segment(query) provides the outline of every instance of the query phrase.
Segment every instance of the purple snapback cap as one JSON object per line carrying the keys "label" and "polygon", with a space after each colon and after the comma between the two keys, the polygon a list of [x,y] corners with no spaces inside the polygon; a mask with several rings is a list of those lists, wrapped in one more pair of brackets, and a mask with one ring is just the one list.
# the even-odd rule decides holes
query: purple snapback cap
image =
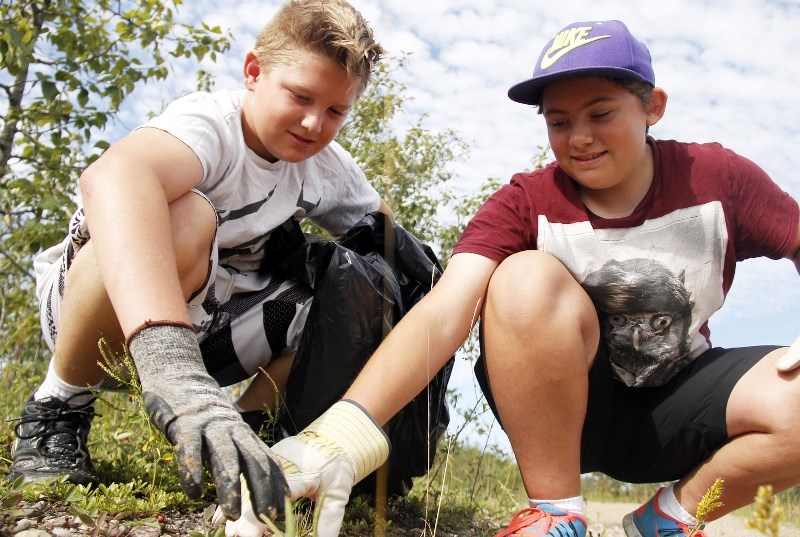
{"label": "purple snapback cap", "polygon": [[631,79],[646,82],[654,86],[655,82],[649,51],[643,43],[634,38],[624,23],[614,20],[609,21],[579,22],[570,24],[557,33],[545,46],[536,64],[531,78],[511,87],[507,95],[514,101],[525,104],[539,104],[544,86],[558,79],[574,76],[606,76]]}

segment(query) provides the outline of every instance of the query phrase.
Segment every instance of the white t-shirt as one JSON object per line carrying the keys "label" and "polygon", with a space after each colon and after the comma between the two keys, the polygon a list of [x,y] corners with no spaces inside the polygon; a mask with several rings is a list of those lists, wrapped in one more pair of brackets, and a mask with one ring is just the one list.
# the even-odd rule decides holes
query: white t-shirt
{"label": "white t-shirt", "polygon": [[214,204],[220,219],[218,234],[220,265],[233,267],[242,271],[256,270],[262,257],[261,250],[271,231],[293,216],[300,218],[307,217],[335,236],[341,235],[365,215],[379,208],[380,198],[351,156],[338,143],[333,142],[314,156],[297,163],[277,162],[271,163],[261,158],[245,144],[242,130],[241,105],[246,90],[194,93],[172,102],[164,112],[144,125],[164,130],[179,139],[195,152],[203,166],[204,176],[198,187]]}
{"label": "white t-shirt", "polygon": [[[141,126],[154,127],[166,131],[186,144],[198,156],[204,171],[203,178],[197,188],[211,200],[219,216],[218,242],[220,266],[232,268],[236,272],[249,272],[257,270],[263,257],[262,248],[271,231],[291,217],[309,218],[334,236],[341,235],[365,215],[380,208],[380,198],[352,157],[338,143],[333,142],[315,155],[298,163],[277,162],[272,164],[258,156],[244,142],[241,117],[241,105],[246,90],[192,93],[169,104],[163,113]],[[34,263],[37,276],[37,294],[41,294],[42,278],[60,258],[70,240],[69,235],[63,242],[39,254]],[[89,236],[80,206],[70,230],[70,235]]]}

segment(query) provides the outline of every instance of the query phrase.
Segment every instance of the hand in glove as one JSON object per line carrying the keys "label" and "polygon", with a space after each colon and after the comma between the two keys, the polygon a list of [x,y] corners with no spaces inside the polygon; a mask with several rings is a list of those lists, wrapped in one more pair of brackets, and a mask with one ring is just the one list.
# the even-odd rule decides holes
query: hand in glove
{"label": "hand in glove", "polygon": [[[317,537],[334,537],[338,536],[351,490],[355,484],[378,468],[389,458],[389,438],[361,406],[352,401],[343,400],[338,402],[305,429],[295,436],[284,439],[273,446],[273,452],[280,460],[290,488],[292,501],[304,496],[315,500],[318,518]],[[240,520],[226,522],[226,537],[261,537],[269,527],[253,515],[244,501]],[[219,508],[214,518],[217,524],[222,520]]]}
{"label": "hand in glove", "polygon": [[790,371],[800,366],[800,335],[798,337],[783,356],[778,359],[775,365],[776,369],[779,371],[785,372]]}
{"label": "hand in glove", "polygon": [[182,324],[148,322],[130,337],[128,346],[139,375],[145,407],[152,421],[176,448],[179,475],[184,493],[193,500],[202,496],[203,462],[211,469],[221,510],[228,517],[235,519],[239,517],[242,505],[240,475],[249,483],[252,494],[252,506],[248,502],[247,509],[274,518],[283,508],[287,485],[280,467],[268,448],[245,423],[216,383],[206,371],[195,334],[188,326]]}
{"label": "hand in glove", "polygon": [[265,522],[257,517],[253,511],[250,499],[250,492],[246,483],[242,478],[242,494],[241,499],[242,505],[240,518],[235,521],[228,521],[218,505],[211,521],[212,527],[216,528],[224,522],[226,524],[225,531],[225,537],[260,537],[272,534],[266,531],[270,529]]}

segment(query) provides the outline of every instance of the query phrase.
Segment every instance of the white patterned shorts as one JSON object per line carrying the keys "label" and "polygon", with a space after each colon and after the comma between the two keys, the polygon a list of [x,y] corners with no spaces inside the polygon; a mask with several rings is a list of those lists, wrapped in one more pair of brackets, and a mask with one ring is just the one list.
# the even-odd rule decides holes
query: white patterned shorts
{"label": "white patterned shorts", "polygon": [[[209,276],[203,288],[194,293],[187,305],[191,321],[196,327],[204,362],[209,372],[223,387],[249,378],[276,357],[296,350],[313,298],[313,290],[295,280],[279,280],[271,275],[254,272],[240,272],[218,265],[216,237],[209,263]],[[55,348],[67,273],[76,254],[90,238],[83,211],[79,209],[71,219],[68,237],[60,246],[60,256],[44,269],[38,268],[37,289],[40,296],[40,319],[44,337],[51,350]],[[205,198],[199,191],[193,191]]]}

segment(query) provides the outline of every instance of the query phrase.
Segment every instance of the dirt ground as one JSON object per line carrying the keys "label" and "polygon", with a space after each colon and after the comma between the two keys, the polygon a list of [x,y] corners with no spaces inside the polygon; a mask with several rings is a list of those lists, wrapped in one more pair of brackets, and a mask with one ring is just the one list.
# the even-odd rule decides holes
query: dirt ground
{"label": "dirt ground", "polygon": [[[6,516],[0,511],[0,537],[76,537],[92,535],[101,535],[109,537],[186,537],[192,529],[206,536],[210,529],[206,523],[212,512],[191,514],[167,513],[160,524],[138,524],[127,521],[121,523],[110,520],[105,521],[101,530],[88,528],[77,519],[68,513],[64,505],[52,505],[39,502],[24,505],[25,517]],[[588,502],[585,509],[592,537],[609,537],[626,537],[621,525],[623,516],[639,505],[631,503],[612,503]],[[423,529],[417,516],[406,519],[400,516],[393,519],[392,527],[387,536],[394,537],[486,537],[495,533],[500,527],[487,531],[486,527],[462,528],[456,531],[441,527],[435,533],[429,528]],[[761,533],[746,528],[744,516],[729,515],[706,526],[706,534],[710,537],[763,537]],[[780,537],[800,537],[800,528],[784,524],[780,529]],[[355,533],[343,533],[343,537],[369,537],[373,532],[356,531]]]}
{"label": "dirt ground", "polygon": [[[606,537],[626,537],[622,527],[622,518],[628,513],[635,509],[639,505],[631,503],[612,503],[588,502],[586,506],[586,512],[589,529],[595,537],[599,537],[605,528]],[[762,533],[746,528],[746,517],[731,514],[709,523],[704,530],[709,537],[763,537]],[[790,526],[783,524],[780,528],[780,537],[800,537],[800,528]]]}

